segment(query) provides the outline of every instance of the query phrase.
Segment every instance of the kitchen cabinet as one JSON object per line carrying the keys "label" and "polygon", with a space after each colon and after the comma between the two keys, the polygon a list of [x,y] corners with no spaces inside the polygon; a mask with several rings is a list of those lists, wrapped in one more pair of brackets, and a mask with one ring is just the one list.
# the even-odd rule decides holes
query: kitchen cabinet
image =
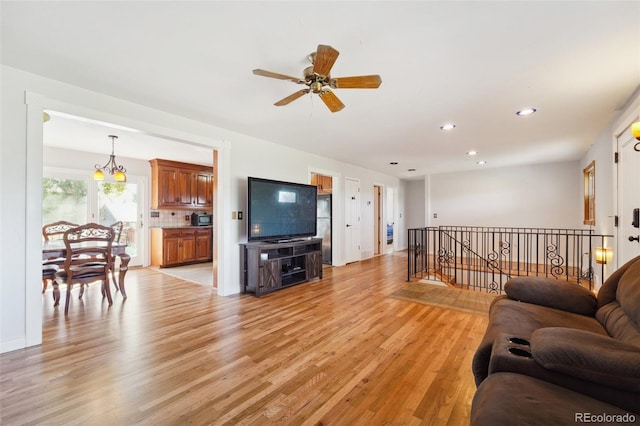
{"label": "kitchen cabinet", "polygon": [[191,263],[207,262],[212,260],[212,227],[187,227],[183,228],[151,228],[151,266],[168,267]]}
{"label": "kitchen cabinet", "polygon": [[318,194],[332,194],[332,176],[321,175],[319,174],[313,173],[311,179],[311,185],[317,186],[318,190]]}
{"label": "kitchen cabinet", "polygon": [[191,210],[198,209],[211,209],[213,205],[213,171],[212,167],[159,159],[152,159],[150,163],[152,171],[151,209],[158,209]]}

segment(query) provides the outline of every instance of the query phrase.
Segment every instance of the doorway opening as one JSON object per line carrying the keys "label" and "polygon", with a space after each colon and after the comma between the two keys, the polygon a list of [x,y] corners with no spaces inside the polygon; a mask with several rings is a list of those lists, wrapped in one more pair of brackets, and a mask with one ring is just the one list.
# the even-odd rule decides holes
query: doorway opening
{"label": "doorway opening", "polygon": [[[211,166],[213,176],[210,188],[213,206],[217,206],[218,182],[218,150],[185,141],[149,134],[135,129],[46,109],[48,120],[43,123],[43,174],[44,178],[67,179],[72,181],[57,183],[75,187],[79,184],[85,188],[86,197],[80,200],[83,204],[82,208],[64,207],[55,214],[67,213],[74,215],[72,222],[77,223],[95,222],[107,225],[122,220],[125,224],[123,235],[129,245],[127,251],[133,257],[129,266],[148,266],[150,258],[150,227],[155,225],[166,216],[172,219],[172,225],[189,226],[185,218],[187,213],[178,209],[151,214],[149,186],[151,179],[151,168],[148,160],[155,158],[169,158],[184,162]],[[110,148],[110,144],[104,142],[109,134],[117,133],[120,139],[115,147],[115,154],[127,170],[127,182],[114,182],[108,175],[104,181],[95,181],[91,178],[95,163],[104,163],[105,150]],[[213,261],[210,265],[213,287],[217,289],[217,250],[218,226],[217,215],[213,214],[213,237],[211,248]],[[45,199],[47,183],[43,180],[43,221],[49,220],[45,210],[51,206]],[[62,217],[55,220],[66,220]]]}
{"label": "doorway opening", "polygon": [[332,229],[333,225],[332,218],[332,205],[333,183],[333,177],[331,176],[311,172],[311,184],[317,187],[318,198],[317,211],[317,233],[316,237],[322,238],[322,260],[323,264],[332,265]]}
{"label": "doorway opening", "polygon": [[383,246],[383,238],[384,234],[383,225],[383,208],[382,191],[382,187],[378,185],[374,185],[373,190],[373,203],[374,213],[373,211],[374,219],[374,256],[377,255],[384,254]]}

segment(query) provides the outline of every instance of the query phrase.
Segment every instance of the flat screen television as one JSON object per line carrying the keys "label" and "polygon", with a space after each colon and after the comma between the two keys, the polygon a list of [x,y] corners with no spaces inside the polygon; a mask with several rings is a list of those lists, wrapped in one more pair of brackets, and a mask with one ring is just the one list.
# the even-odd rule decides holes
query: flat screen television
{"label": "flat screen television", "polygon": [[317,186],[279,181],[259,178],[249,177],[248,182],[248,241],[273,240],[287,240],[315,236],[317,232]]}

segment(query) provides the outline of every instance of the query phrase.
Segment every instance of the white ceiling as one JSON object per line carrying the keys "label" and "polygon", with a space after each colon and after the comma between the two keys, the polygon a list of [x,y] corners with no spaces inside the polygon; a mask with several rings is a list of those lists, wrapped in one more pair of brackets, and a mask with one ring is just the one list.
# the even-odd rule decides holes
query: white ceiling
{"label": "white ceiling", "polygon": [[[211,1],[15,2],[1,1],[1,56],[2,64],[288,146],[405,178],[449,171],[474,169],[479,159],[487,161],[486,168],[532,163],[578,160],[640,85],[640,1],[470,1],[391,1],[283,2]],[[308,95],[282,108],[272,104],[303,87],[291,82],[255,76],[251,70],[258,68],[299,77],[308,63],[306,57],[320,44],[329,44],[341,52],[331,72],[334,77],[379,73],[383,84],[376,90],[335,89],[347,108],[332,114],[316,95]],[[110,152],[109,129],[97,129],[95,139],[78,138],[83,150]],[[117,155],[149,159],[132,151],[140,134],[130,133],[130,142],[118,141]],[[64,134],[46,130],[56,144],[73,144],[72,125],[64,125]],[[515,111],[530,105],[539,111],[528,117],[515,116]],[[458,126],[448,133],[438,127],[450,121]],[[464,155],[469,150],[480,151],[476,158]]]}

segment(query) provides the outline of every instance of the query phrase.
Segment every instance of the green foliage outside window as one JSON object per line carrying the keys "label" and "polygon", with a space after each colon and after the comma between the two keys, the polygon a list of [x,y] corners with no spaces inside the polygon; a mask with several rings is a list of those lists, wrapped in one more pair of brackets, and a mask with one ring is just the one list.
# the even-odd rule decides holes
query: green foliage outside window
{"label": "green foliage outside window", "polygon": [[70,221],[74,223],[86,223],[87,207],[87,196],[88,190],[86,181],[80,180],[53,178],[43,178],[42,185],[42,216],[43,224],[64,220]]}

